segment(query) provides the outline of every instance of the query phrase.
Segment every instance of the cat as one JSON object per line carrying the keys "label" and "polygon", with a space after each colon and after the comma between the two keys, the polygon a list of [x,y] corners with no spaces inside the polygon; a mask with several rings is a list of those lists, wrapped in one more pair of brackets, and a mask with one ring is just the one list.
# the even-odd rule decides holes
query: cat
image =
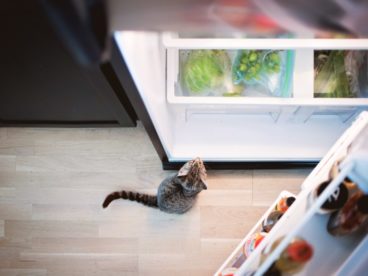
{"label": "cat", "polygon": [[205,182],[207,176],[205,167],[202,160],[199,157],[184,164],[177,173],[164,179],[158,187],[157,195],[151,195],[130,191],[117,191],[110,194],[106,197],[103,203],[103,208],[107,208],[112,201],[120,198],[138,202],[150,207],[158,208],[162,211],[169,213],[183,214],[189,210],[194,204],[197,194],[208,188]]}

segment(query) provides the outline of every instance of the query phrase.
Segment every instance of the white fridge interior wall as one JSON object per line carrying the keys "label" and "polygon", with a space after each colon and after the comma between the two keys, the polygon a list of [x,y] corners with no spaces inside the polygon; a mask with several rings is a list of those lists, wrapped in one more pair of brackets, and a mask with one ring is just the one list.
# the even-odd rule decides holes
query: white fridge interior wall
{"label": "white fridge interior wall", "polygon": [[[307,92],[313,88],[313,57],[310,45],[304,49],[298,49],[295,62],[293,90],[294,98],[277,99],[273,98],[255,98],[237,97],[233,98],[215,97],[177,97],[173,102],[169,101],[169,91],[174,89],[175,83],[167,82],[166,76],[172,75],[173,62],[165,57],[173,48],[166,49],[163,44],[163,35],[157,33],[143,32],[116,32],[115,37],[128,66],[136,85],[155,127],[170,161],[183,161],[199,156],[208,161],[315,161],[321,158],[350,124],[351,120],[361,107],[366,104],[366,100],[360,103],[353,99],[348,99],[344,102],[336,99],[313,99],[313,91]],[[233,48],[244,48],[244,40],[234,40]],[[221,44],[221,39],[217,39],[213,41],[215,49]],[[265,48],[266,40],[260,40],[261,48]],[[225,39],[226,45],[230,44],[229,39]],[[271,43],[269,48],[276,48]],[[191,98],[196,98],[191,103]]]}
{"label": "white fridge interior wall", "polygon": [[173,115],[167,106],[165,92],[165,51],[162,47],[160,37],[157,33],[149,32],[117,32],[114,36],[131,74],[133,79],[156,130],[165,150],[169,158],[173,145]]}

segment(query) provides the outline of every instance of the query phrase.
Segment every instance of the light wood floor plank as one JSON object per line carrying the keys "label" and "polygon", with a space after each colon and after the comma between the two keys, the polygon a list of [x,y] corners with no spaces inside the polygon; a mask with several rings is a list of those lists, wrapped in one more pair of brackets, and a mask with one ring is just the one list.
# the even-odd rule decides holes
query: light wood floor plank
{"label": "light wood floor plank", "polygon": [[59,255],[68,254],[74,254],[87,255],[95,253],[95,254],[99,254],[124,253],[126,254],[131,253],[136,253],[138,247],[138,243],[137,239],[133,238],[63,238],[50,238],[32,238],[31,241],[32,248],[28,253],[40,253],[61,254]]}
{"label": "light wood floor plank", "polygon": [[3,238],[4,236],[5,230],[4,227],[5,229],[5,224],[4,220],[0,220],[0,238]]}
{"label": "light wood floor plank", "polygon": [[26,141],[20,142],[9,140],[2,139],[4,140],[0,141],[0,155],[14,155],[18,156],[23,155],[33,155],[35,154],[34,143],[31,141]]}
{"label": "light wood floor plank", "polygon": [[23,173],[19,172],[13,173],[15,172],[11,172],[7,171],[9,172],[1,172],[0,175],[0,187],[15,188],[22,187],[26,187],[37,188],[39,187],[38,183],[34,181],[34,176],[33,178],[34,173],[30,172],[25,172]]}
{"label": "light wood floor plank", "polygon": [[32,212],[32,205],[27,203],[1,203],[0,201],[0,219],[5,220],[10,220],[15,219],[26,220],[31,218]]}
{"label": "light wood floor plank", "polygon": [[287,190],[293,193],[298,193],[303,180],[307,177],[311,170],[309,169],[294,169],[292,170],[264,170],[254,171],[253,188],[253,205],[258,206],[268,206],[273,203],[279,194],[283,190]]}
{"label": "light wood floor plank", "polygon": [[253,172],[249,170],[242,170],[244,171],[236,170],[221,170],[217,171],[211,171],[208,175],[207,183],[211,186],[212,189],[221,190],[247,190],[252,191]]}
{"label": "light wood floor plank", "polygon": [[[52,158],[48,158],[47,156],[18,156],[16,162],[16,171],[48,172],[54,171],[59,172],[112,172],[121,171],[123,167],[126,172],[135,172],[135,164],[130,158],[116,156],[112,157],[92,156],[77,156],[67,155],[65,156],[56,156]],[[9,162],[13,160],[9,157],[4,161]]]}
{"label": "light wood floor plank", "polygon": [[245,236],[249,230],[253,227],[254,223],[258,221],[259,217],[265,212],[267,208],[263,207],[252,207],[250,208],[246,206],[204,206],[200,208],[201,220],[200,219],[201,226],[201,237],[206,239],[211,238],[222,238],[226,239],[241,238]]}
{"label": "light wood floor plank", "polygon": [[98,223],[94,222],[78,221],[52,221],[30,220],[6,220],[6,223],[4,227],[7,239],[19,240],[23,240],[33,238],[98,238]]}
{"label": "light wood floor plank", "polygon": [[218,190],[206,190],[206,196],[200,196],[197,203],[201,206],[252,206],[252,190],[225,190],[222,189]]}
{"label": "light wood floor plank", "polygon": [[0,155],[0,172],[14,172],[16,168],[16,156],[14,155]]}
{"label": "light wood floor plank", "polygon": [[0,276],[46,276],[47,274],[47,270],[45,269],[0,269]]}

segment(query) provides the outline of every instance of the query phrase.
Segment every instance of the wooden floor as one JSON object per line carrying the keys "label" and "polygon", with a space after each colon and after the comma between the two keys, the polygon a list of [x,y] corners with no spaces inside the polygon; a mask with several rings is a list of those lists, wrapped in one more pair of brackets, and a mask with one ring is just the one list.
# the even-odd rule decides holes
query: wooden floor
{"label": "wooden floor", "polygon": [[47,129],[25,128],[0,128],[0,275],[201,275],[210,275],[215,271],[283,188],[297,193],[301,183],[309,173],[309,169],[274,171],[263,170],[251,171],[208,171],[208,190],[201,193],[194,208],[185,215],[171,215],[134,203],[116,200],[106,211],[100,207],[106,193],[123,188],[153,193],[162,179],[171,172],[163,171],[159,160],[143,128],[129,129]]}

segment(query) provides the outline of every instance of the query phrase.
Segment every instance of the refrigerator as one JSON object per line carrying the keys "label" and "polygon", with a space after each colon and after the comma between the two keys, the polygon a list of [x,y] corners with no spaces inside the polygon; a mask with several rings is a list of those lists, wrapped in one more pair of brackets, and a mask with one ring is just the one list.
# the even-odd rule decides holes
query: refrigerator
{"label": "refrigerator", "polygon": [[[156,136],[154,140],[166,168],[175,168],[175,164],[179,164],[196,156],[201,157],[212,168],[238,168],[304,166],[316,164],[349,126],[359,113],[368,108],[366,71],[368,40],[347,38],[341,39],[306,38],[302,36],[268,38],[236,37],[191,37],[187,34],[167,32],[123,31],[114,33],[117,51],[123,58],[136,88],[133,104],[148,130],[154,130]],[[357,74],[353,77],[356,81],[359,92],[348,94],[328,93],[329,86],[339,78],[336,67],[338,54],[341,62],[359,63],[359,69],[351,69],[348,74],[353,71]],[[249,78],[251,68],[242,75],[241,66],[257,67],[248,60],[256,55],[261,69]],[[322,81],[316,77],[317,64],[320,57],[326,60],[319,72],[326,79]],[[277,70],[267,73],[267,59]],[[271,56],[276,56],[276,62],[269,61]],[[145,121],[144,117],[149,117],[149,121]]]}
{"label": "refrigerator", "polygon": [[[78,61],[85,66],[108,61],[138,116],[148,133],[165,169],[176,169],[187,160],[200,156],[210,168],[277,168],[314,166],[349,126],[359,113],[368,109],[367,86],[367,59],[368,39],[362,38],[368,34],[365,14],[368,9],[366,3],[341,0],[327,0],[322,7],[313,1],[276,1],[226,0],[134,1],[50,1],[42,1],[45,10],[66,46]],[[111,38],[114,43],[105,43]]]}

